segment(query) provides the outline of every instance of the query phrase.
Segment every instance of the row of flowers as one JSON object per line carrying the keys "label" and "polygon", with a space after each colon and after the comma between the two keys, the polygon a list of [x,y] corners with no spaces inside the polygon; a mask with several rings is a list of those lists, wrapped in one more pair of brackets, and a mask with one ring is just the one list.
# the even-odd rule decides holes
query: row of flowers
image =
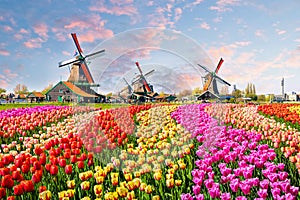
{"label": "row of flowers", "polygon": [[238,128],[243,129],[257,133],[262,135],[262,139],[265,139],[271,142],[270,144],[275,148],[280,148],[285,157],[289,159],[293,164],[294,162],[300,173],[300,145],[300,139],[299,130],[283,123],[278,123],[275,119],[266,117],[259,114],[256,106],[249,106],[228,104],[224,105],[217,105],[206,107],[206,111],[212,116],[226,123],[234,126]]}
{"label": "row of flowers", "polygon": [[285,167],[285,163],[278,163],[276,160],[276,154],[274,150],[270,148],[265,144],[261,144],[261,134],[254,132],[222,126],[222,120],[213,119],[204,111],[220,111],[221,107],[215,108],[214,106],[198,105],[189,105],[181,107],[175,112],[171,114],[178,122],[188,129],[201,145],[197,149],[196,153],[199,159],[195,163],[196,167],[192,172],[194,185],[191,193],[181,194],[181,199],[204,199],[213,198],[230,199],[234,198],[239,199],[264,199],[268,198],[279,199],[297,199],[299,188],[291,185],[289,179],[292,175],[284,171]]}

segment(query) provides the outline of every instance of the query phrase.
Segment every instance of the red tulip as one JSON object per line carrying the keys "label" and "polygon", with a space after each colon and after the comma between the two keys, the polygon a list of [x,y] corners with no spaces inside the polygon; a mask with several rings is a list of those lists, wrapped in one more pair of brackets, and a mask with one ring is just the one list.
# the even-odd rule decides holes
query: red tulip
{"label": "red tulip", "polygon": [[40,186],[39,189],[39,193],[41,193],[47,190],[47,187],[45,186]]}
{"label": "red tulip", "polygon": [[14,196],[11,196],[7,197],[7,200],[15,200],[15,197]]}
{"label": "red tulip", "polygon": [[55,176],[55,174],[56,176],[58,172],[58,168],[57,165],[51,165],[50,170],[50,174]]}
{"label": "red tulip", "polygon": [[77,165],[79,169],[83,169],[84,167],[84,162],[83,161],[79,161],[78,160]]}
{"label": "red tulip", "polygon": [[77,157],[75,155],[71,155],[70,160],[72,164],[73,162],[73,164],[77,162]]}
{"label": "red tulip", "polygon": [[32,180],[27,180],[23,181],[19,184],[22,185],[24,191],[26,192],[30,192],[34,191],[34,184]]}
{"label": "red tulip", "polygon": [[19,180],[21,176],[19,175],[21,175],[19,171],[13,171],[12,174],[12,179],[15,180]]}
{"label": "red tulip", "polygon": [[66,165],[65,168],[65,173],[68,174],[72,174],[72,165]]}
{"label": "red tulip", "polygon": [[59,166],[61,167],[65,167],[66,165],[66,160],[63,158],[59,160]]}
{"label": "red tulip", "polygon": [[14,186],[14,182],[11,175],[5,175],[4,177],[3,175],[1,182],[1,186],[5,188],[12,188]]}
{"label": "red tulip", "polygon": [[32,180],[34,183],[38,183],[41,182],[42,176],[37,172],[32,175]]}
{"label": "red tulip", "polygon": [[0,188],[0,199],[4,198],[6,195],[6,189],[4,188]]}
{"label": "red tulip", "polygon": [[10,172],[9,168],[8,168],[4,167],[6,168],[1,168],[0,171],[0,175],[3,176],[4,176],[10,173]]}
{"label": "red tulip", "polygon": [[30,170],[30,165],[29,165],[25,163],[25,165],[24,163],[21,167],[21,171],[25,174],[29,172]]}

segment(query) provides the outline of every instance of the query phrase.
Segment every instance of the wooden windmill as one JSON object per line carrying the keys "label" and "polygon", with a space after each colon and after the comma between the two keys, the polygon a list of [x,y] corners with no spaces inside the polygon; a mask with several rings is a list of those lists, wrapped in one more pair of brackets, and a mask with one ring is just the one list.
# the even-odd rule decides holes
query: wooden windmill
{"label": "wooden windmill", "polygon": [[72,65],[71,67],[70,74],[68,80],[68,82],[72,82],[74,85],[79,86],[85,86],[86,88],[95,87],[99,87],[99,84],[95,84],[94,80],[90,71],[87,64],[86,59],[87,58],[100,54],[105,52],[105,50],[101,50],[87,55],[84,55],[77,38],[76,33],[71,33],[71,35],[76,46],[78,55],[75,57],[71,59],[65,61],[59,62],[59,67],[63,67],[65,66]]}

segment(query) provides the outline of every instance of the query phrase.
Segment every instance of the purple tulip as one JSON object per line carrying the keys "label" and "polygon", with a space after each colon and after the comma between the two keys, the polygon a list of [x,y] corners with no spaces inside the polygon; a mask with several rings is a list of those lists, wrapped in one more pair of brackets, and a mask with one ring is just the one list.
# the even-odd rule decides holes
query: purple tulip
{"label": "purple tulip", "polygon": [[221,199],[222,200],[231,200],[231,196],[230,193],[222,193],[220,197]]}
{"label": "purple tulip", "polygon": [[230,188],[231,188],[233,192],[237,192],[239,188],[239,179],[233,179],[230,183]]}
{"label": "purple tulip", "polygon": [[239,196],[234,199],[238,200],[246,200],[248,199],[244,196]]}
{"label": "purple tulip", "polygon": [[181,194],[180,198],[181,196],[181,200],[193,200],[193,198],[191,194]]}
{"label": "purple tulip", "polygon": [[192,185],[193,191],[193,193],[196,195],[200,194],[201,190],[201,187],[198,185],[194,185],[193,187]]}
{"label": "purple tulip", "polygon": [[268,194],[268,190],[266,189],[260,189],[257,193],[259,197],[264,199],[267,198]]}
{"label": "purple tulip", "polygon": [[204,195],[203,194],[199,194],[195,196],[195,199],[198,200],[204,200]]}
{"label": "purple tulip", "polygon": [[269,185],[269,180],[265,179],[263,180],[259,183],[259,186],[263,189],[268,189]]}

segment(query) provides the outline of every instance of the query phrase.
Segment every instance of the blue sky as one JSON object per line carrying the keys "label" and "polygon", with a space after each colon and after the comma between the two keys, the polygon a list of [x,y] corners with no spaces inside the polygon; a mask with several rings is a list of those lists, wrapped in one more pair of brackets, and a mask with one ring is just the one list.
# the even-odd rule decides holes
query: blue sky
{"label": "blue sky", "polygon": [[[68,68],[58,68],[58,62],[72,58],[75,50],[74,44],[69,33],[75,32],[85,53],[105,48],[107,53],[102,57],[91,59],[90,66],[94,78],[102,86],[97,90],[102,93],[121,88],[123,76],[130,81],[135,75],[136,69],[133,62],[139,61],[145,72],[155,68],[155,73],[149,79],[153,84],[157,83],[157,87],[163,88],[178,87],[184,85],[191,89],[198,86],[203,87],[201,78],[204,74],[196,68],[198,62],[212,69],[216,66],[220,58],[225,60],[218,74],[227,81],[236,85],[238,89],[244,90],[248,82],[254,83],[258,94],[274,93],[281,94],[280,82],[283,76],[285,80],[285,90],[288,94],[294,91],[300,93],[300,85],[298,79],[300,72],[300,1],[296,0],[282,1],[236,0],[197,0],[193,1],[183,0],[161,0],[153,1],[131,0],[97,0],[93,1],[75,0],[37,0],[33,1],[1,0],[0,15],[0,87],[11,91],[19,83],[24,84],[31,90],[39,91],[49,85],[68,78]],[[126,49],[131,51],[120,51]]]}

